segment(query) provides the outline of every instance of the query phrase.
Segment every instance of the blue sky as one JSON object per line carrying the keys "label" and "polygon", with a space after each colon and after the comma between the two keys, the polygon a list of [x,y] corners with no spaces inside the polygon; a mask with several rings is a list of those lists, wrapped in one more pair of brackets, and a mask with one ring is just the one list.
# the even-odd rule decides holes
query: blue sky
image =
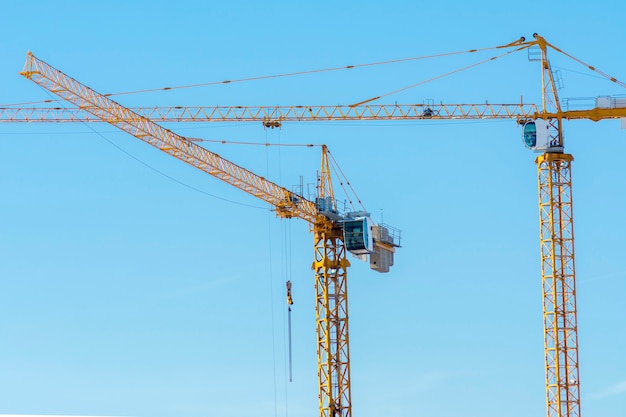
{"label": "blue sky", "polygon": [[[245,416],[313,416],[318,415],[312,258],[312,238],[304,221],[278,221],[264,204],[159,152],[110,126],[98,124],[0,124],[0,392],[0,413],[99,415],[150,417]],[[179,134],[214,140],[327,145],[372,215],[403,230],[403,243],[390,274],[380,275],[354,258],[349,276],[352,395],[354,417],[389,415],[520,417],[545,414],[544,372],[535,155],[523,147],[515,121],[445,122],[286,123],[281,130],[264,130],[259,124],[167,125]],[[3,2],[0,6],[0,104],[35,102],[51,98],[43,90],[19,75],[27,50],[101,93],[142,90],[391,60],[502,45],[536,32],[565,51],[624,81],[625,6],[617,1],[491,2],[347,2],[157,1],[124,2]],[[626,134],[618,121],[572,121],[565,124],[566,150],[575,156],[573,169],[582,415],[623,417],[626,406],[626,284],[624,199]],[[319,105],[350,104],[411,85],[476,61],[465,56],[287,78],[117,97],[122,105]],[[450,103],[540,102],[540,69],[524,52],[383,99],[384,103],[421,103],[428,99]],[[289,188],[301,182],[314,183],[320,149],[208,144],[208,148]],[[562,99],[626,94],[623,88],[600,79],[574,62],[553,54],[552,63],[563,75]],[[293,382],[287,382],[285,280],[294,282],[293,333]]]}

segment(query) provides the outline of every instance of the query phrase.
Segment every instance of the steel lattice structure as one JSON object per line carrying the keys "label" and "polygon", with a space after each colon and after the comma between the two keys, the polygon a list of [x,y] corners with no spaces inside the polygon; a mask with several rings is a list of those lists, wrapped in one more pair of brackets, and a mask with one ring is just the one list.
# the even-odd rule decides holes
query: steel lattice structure
{"label": "steel lattice structure", "polygon": [[318,355],[319,398],[320,417],[351,417],[351,396],[349,350],[347,272],[349,265],[342,230],[336,227],[329,228],[319,227],[314,231],[314,245],[315,251],[313,269],[315,274],[316,304],[316,320]]}
{"label": "steel lattice structure", "polygon": [[[450,120],[535,118],[539,113],[537,106],[533,104],[517,103],[519,104],[417,104],[308,106],[224,106],[202,107],[147,107],[131,108],[132,111],[156,122],[261,122],[271,127],[273,123],[327,121],[373,121],[441,119]],[[46,122],[102,122],[103,120],[95,116],[87,109],[70,109],[58,107],[33,107],[29,108],[5,107],[0,109],[0,122],[27,122],[31,123]]]}
{"label": "steel lattice structure", "polygon": [[[548,120],[550,144],[537,159],[540,221],[540,239],[543,303],[547,417],[580,417],[580,407],[577,322],[571,170],[572,156],[564,153],[562,120],[582,119],[595,121],[626,117],[626,107],[599,107],[583,110],[561,110],[556,86],[547,53],[548,48],[565,53],[535,34],[534,40],[527,42],[523,39],[503,47],[537,47],[541,50],[542,102],[540,106],[532,104],[435,104],[377,105],[369,104],[326,106],[252,106],[135,108],[131,110],[121,107],[114,112],[104,110],[112,100],[93,92],[29,54],[24,75],[77,105],[76,109],[54,108],[0,108],[0,123],[15,122],[109,122],[158,148],[248,192],[276,206],[279,217],[301,217],[313,225],[315,257],[313,265],[316,277],[319,393],[321,417],[351,417],[346,268],[349,264],[346,258],[343,239],[330,220],[317,214],[314,203],[306,201],[279,186],[271,185],[234,167],[228,168],[207,151],[161,127],[153,128],[154,122],[259,122],[268,127],[278,127],[284,122],[342,121],[384,121],[514,119],[519,123],[539,119]],[[73,90],[85,92],[88,98],[75,101]],[[592,70],[621,85],[626,85],[588,65]],[[217,161],[219,169],[211,168]]]}
{"label": "steel lattice structure", "polygon": [[574,233],[573,226],[571,165],[573,158],[570,154],[547,153],[537,158],[539,191],[540,233],[544,331],[544,341],[546,376],[547,417],[580,417],[580,409],[578,351],[576,293],[574,257]]}

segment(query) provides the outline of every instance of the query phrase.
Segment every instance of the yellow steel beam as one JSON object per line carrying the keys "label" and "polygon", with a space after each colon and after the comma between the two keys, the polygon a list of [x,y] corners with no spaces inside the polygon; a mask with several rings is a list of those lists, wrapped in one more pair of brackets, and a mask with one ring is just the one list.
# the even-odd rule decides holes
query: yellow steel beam
{"label": "yellow steel beam", "polygon": [[[539,111],[535,104],[441,104],[435,105],[415,104],[371,105],[354,107],[346,106],[282,106],[184,107],[142,107],[128,108],[134,112],[155,122],[255,122],[266,123],[270,128],[273,122],[356,121],[471,120],[510,119],[516,120],[537,119],[561,119],[574,120],[585,119],[596,121],[607,119],[626,118],[626,108],[597,108],[544,113]],[[104,122],[84,109],[52,107],[0,107],[0,123],[61,123],[84,122]]]}
{"label": "yellow steel beam", "polygon": [[151,120],[125,107],[71,78],[29,53],[24,71],[22,75],[101,120],[109,123],[164,152],[254,196],[276,207],[276,214],[280,217],[297,217],[314,224],[318,219],[319,215],[314,203],[252,172],[225,159],[218,155],[155,123]]}
{"label": "yellow steel beam", "polygon": [[544,329],[544,342],[546,377],[547,417],[580,417],[580,407],[577,320],[575,273],[574,260],[574,241],[571,178],[571,165],[573,158],[570,154],[548,153],[537,157],[538,173],[540,225],[540,236]]}
{"label": "yellow steel beam", "polygon": [[318,340],[318,364],[320,417],[351,417],[351,398],[348,323],[347,269],[350,265],[347,256],[342,229],[329,223],[317,223],[314,228],[314,248],[315,252],[313,266],[315,275],[317,336]]}
{"label": "yellow steel beam", "polygon": [[[391,104],[350,106],[346,105],[322,106],[217,106],[195,107],[143,107],[131,108],[132,111],[156,122],[260,122],[266,124],[270,127],[276,122],[349,121],[430,120],[507,119],[525,119],[538,117],[539,113],[536,104]],[[30,123],[47,122],[102,122],[103,120],[93,115],[86,106],[81,109],[69,109],[58,107],[0,107],[0,123],[26,122]]]}

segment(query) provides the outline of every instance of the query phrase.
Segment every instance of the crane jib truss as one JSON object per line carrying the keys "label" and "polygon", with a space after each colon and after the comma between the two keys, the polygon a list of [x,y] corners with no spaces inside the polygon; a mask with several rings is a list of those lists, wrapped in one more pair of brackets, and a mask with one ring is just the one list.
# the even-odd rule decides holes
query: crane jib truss
{"label": "crane jib truss", "polygon": [[[553,113],[540,112],[536,104],[445,104],[406,104],[343,106],[260,106],[147,107],[129,108],[134,112],[155,122],[260,122],[272,128],[276,123],[289,122],[341,121],[388,121],[437,120],[465,120],[514,119],[522,121],[536,119],[583,119],[597,121],[605,119],[626,117],[626,108],[596,108],[585,110],[569,110]],[[41,123],[102,122],[103,120],[82,109],[55,107],[0,107],[0,123]]]}

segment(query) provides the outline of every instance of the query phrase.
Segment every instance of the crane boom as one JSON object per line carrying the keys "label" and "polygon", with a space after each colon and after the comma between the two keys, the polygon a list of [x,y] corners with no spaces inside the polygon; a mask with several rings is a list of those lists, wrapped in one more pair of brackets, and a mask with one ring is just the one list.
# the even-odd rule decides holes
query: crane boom
{"label": "crane boom", "polygon": [[277,216],[286,218],[295,217],[303,219],[314,225],[319,216],[314,203],[246,169],[239,166],[169,130],[104,96],[71,78],[29,53],[24,71],[22,75],[77,106],[81,110],[89,113],[100,120],[105,121],[170,155],[250,194],[276,207]]}

